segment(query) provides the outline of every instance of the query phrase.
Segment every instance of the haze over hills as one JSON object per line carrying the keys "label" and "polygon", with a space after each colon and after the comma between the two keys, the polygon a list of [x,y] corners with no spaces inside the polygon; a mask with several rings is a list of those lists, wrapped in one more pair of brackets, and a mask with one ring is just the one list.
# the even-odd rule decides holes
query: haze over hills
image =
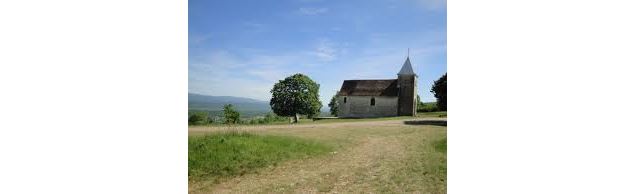
{"label": "haze over hills", "polygon": [[188,93],[188,106],[189,110],[206,111],[222,111],[224,104],[231,104],[235,106],[237,111],[262,112],[271,112],[269,102],[249,98],[229,96],[212,96],[190,93]]}
{"label": "haze over hills", "polygon": [[[192,93],[188,93],[188,107],[189,111],[202,111],[210,113],[211,116],[218,116],[222,115],[223,107],[226,104],[230,104],[234,105],[235,109],[241,113],[241,117],[246,117],[261,116],[268,113],[272,112],[269,102],[265,101],[242,97],[228,96],[214,96],[204,95]],[[328,112],[329,110],[328,106],[323,102],[323,106],[321,110],[321,116],[329,116]]]}

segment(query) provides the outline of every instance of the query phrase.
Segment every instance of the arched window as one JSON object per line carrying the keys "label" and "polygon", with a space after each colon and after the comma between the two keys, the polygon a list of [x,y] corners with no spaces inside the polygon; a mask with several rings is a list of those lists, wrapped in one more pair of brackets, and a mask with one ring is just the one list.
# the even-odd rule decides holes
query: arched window
{"label": "arched window", "polygon": [[375,99],[376,98],[372,97],[370,103],[371,106],[374,106],[375,104]]}
{"label": "arched window", "polygon": [[347,98],[345,96],[344,98],[344,103],[348,102],[347,101]]}

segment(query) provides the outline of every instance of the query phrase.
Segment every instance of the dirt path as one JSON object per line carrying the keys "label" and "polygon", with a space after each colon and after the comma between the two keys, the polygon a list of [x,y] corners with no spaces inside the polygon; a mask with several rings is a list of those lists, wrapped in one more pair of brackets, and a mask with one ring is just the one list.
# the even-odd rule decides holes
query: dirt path
{"label": "dirt path", "polygon": [[332,128],[355,127],[377,127],[375,126],[392,127],[403,126],[405,121],[420,121],[424,120],[429,121],[447,121],[447,118],[424,118],[422,119],[414,119],[392,120],[370,121],[357,121],[347,122],[325,123],[316,123],[280,125],[245,125],[232,127],[218,126],[192,126],[188,128],[190,133],[200,133],[220,131],[225,131],[231,129],[235,129],[247,131],[258,131],[274,129],[299,129],[322,128]]}
{"label": "dirt path", "polygon": [[[280,133],[315,138],[331,139],[336,138],[346,139],[346,146],[327,155],[307,159],[290,161],[261,170],[256,174],[249,174],[222,181],[218,184],[206,182],[190,183],[190,193],[316,193],[320,192],[337,193],[361,193],[377,192],[382,185],[391,181],[395,172],[409,156],[412,145],[421,140],[423,133],[429,133],[431,127],[424,127],[420,125],[406,125],[403,120],[354,122],[338,123],[286,125],[276,125],[252,127],[243,127],[238,130]],[[190,129],[190,133],[195,133],[225,130],[228,128],[216,127],[196,127]],[[433,126],[432,130],[445,129],[444,127]],[[430,119],[434,120],[446,120],[444,119]]]}

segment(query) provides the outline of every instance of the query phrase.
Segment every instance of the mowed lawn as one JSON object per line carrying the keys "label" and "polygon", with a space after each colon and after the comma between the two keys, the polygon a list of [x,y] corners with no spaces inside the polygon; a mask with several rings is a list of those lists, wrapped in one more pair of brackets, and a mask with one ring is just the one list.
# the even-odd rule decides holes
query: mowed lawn
{"label": "mowed lawn", "polygon": [[[407,120],[426,120],[426,118],[383,119],[348,122],[330,122],[310,124],[282,125],[204,128],[190,127],[189,161],[189,193],[304,193],[311,192],[366,193],[370,192],[377,193],[446,193],[447,161],[446,153],[447,145],[447,127],[441,122],[403,122]],[[430,118],[437,121],[442,118]]]}

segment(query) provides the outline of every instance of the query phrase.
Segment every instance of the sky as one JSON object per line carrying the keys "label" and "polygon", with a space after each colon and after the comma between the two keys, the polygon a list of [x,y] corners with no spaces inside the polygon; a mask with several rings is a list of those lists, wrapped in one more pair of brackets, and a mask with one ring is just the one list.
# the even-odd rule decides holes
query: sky
{"label": "sky", "polygon": [[429,92],[433,82],[447,71],[446,8],[446,0],[280,0],[274,1],[252,0],[189,0],[188,31],[189,55],[188,74],[188,92],[216,96],[236,96],[268,101],[271,97],[270,91],[274,84],[288,76],[298,73],[305,74],[320,85],[320,99],[325,108],[330,99],[340,88],[343,80],[360,79],[395,79],[408,54],[418,78],[418,93],[424,102],[436,101],[433,94]]}

